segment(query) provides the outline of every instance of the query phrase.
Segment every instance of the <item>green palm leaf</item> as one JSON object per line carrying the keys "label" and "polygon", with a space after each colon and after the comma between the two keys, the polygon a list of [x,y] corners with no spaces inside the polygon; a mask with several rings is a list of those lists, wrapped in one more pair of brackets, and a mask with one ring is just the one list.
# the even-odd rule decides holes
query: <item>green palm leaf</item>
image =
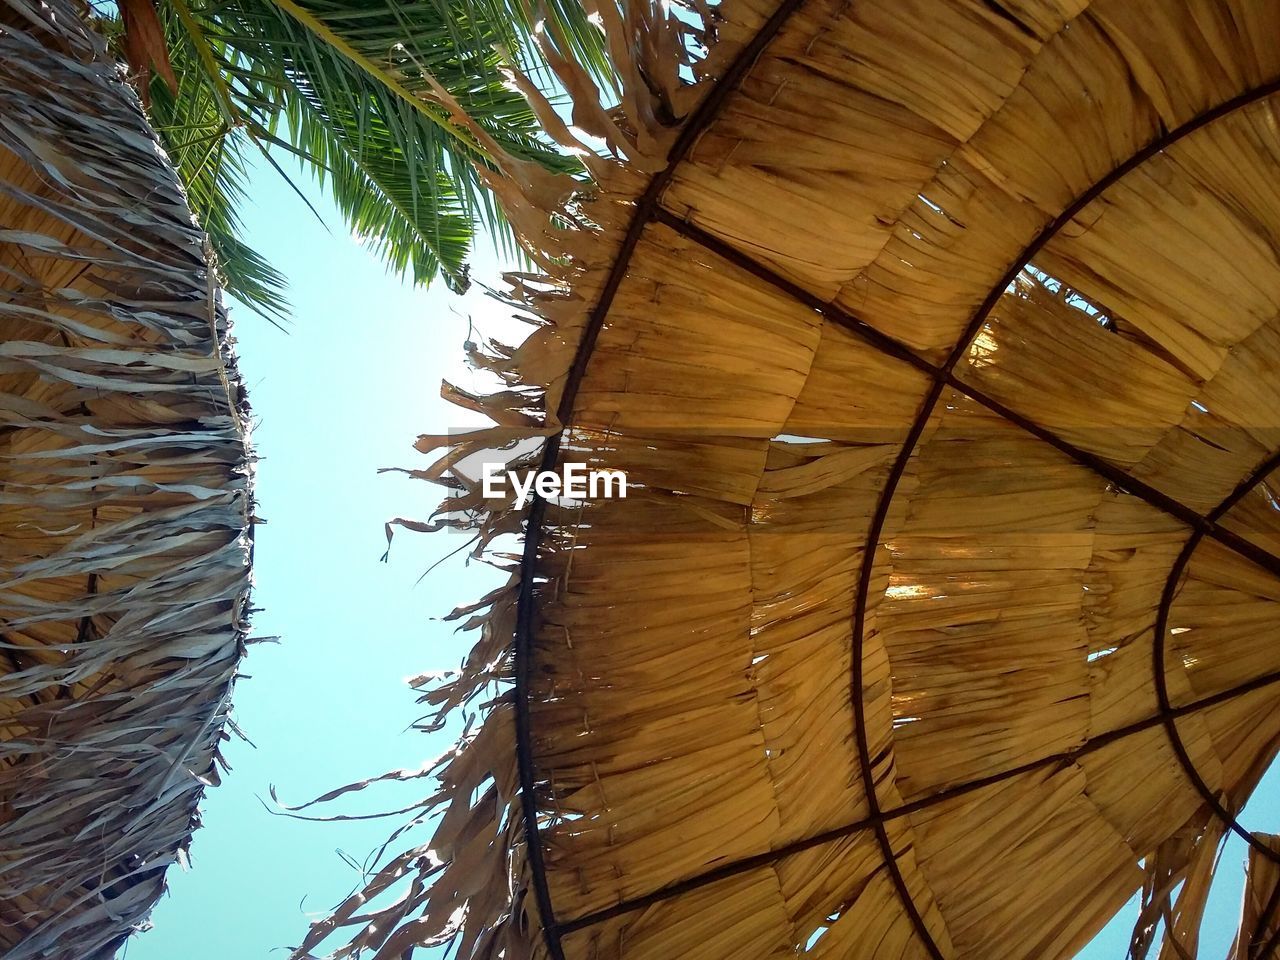
{"label": "green palm leaf", "polygon": [[[350,228],[380,254],[391,268],[425,285],[440,276],[455,291],[467,286],[467,261],[478,226],[509,247],[512,236],[474,166],[492,164],[472,135],[452,122],[430,94],[430,80],[437,81],[504,150],[557,171],[574,172],[578,166],[542,137],[533,111],[503,80],[501,50],[513,51],[522,69],[537,74],[544,66],[531,39],[534,22],[523,0],[159,0],[159,13],[179,87],[175,94],[157,76],[149,82],[152,119],[190,194],[192,206],[209,236],[229,291],[272,317],[285,312],[282,277],[238,237],[237,205],[242,196],[248,150],[266,150],[273,163],[289,153],[317,177],[342,212]],[[607,84],[610,76],[599,33],[577,0],[557,0],[550,13],[569,47]]]}

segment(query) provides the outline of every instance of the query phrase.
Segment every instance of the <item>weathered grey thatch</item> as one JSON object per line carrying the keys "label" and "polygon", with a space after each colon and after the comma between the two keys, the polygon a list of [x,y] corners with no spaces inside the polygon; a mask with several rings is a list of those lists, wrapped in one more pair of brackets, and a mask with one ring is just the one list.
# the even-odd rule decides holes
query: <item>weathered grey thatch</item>
{"label": "weathered grey thatch", "polygon": [[[561,64],[576,123],[618,155],[589,159],[596,188],[583,192],[511,165],[493,179],[545,275],[513,278],[513,298],[538,324],[524,345],[475,351],[508,387],[487,400],[453,394],[494,417],[492,430],[420,441],[446,455],[420,475],[452,488],[430,527],[475,526],[483,542],[522,533],[525,547],[504,588],[457,612],[480,636],[461,671],[423,694],[444,712],[485,702],[487,718],[429,772],[438,785],[421,812],[441,818],[305,940],[304,952],[348,924],[349,952],[397,958],[412,946],[455,939],[462,960],[779,960],[799,955],[846,960],[1054,960],[1071,956],[1139,889],[1145,893],[1135,956],[1168,919],[1161,960],[1193,955],[1216,848],[1280,744],[1280,385],[1280,5],[1265,0],[730,0],[672,16],[664,3],[602,0],[597,9],[625,86],[620,109],[608,112],[572,62]],[[462,461],[534,437],[547,441],[530,463],[584,462],[628,471],[632,495],[578,506],[486,502]],[[1278,944],[1274,843],[1249,836],[1255,854],[1238,955],[1268,957]],[[544,106],[547,128],[567,141],[572,132]]]}
{"label": "weathered grey thatch", "polygon": [[165,869],[184,856],[205,786],[218,783],[218,747],[226,732],[228,701],[245,638],[251,546],[251,470],[246,438],[246,407],[230,348],[226,316],[182,192],[121,73],[83,21],[74,0],[0,1],[0,905],[0,952],[9,960],[109,958],[163,892]]}

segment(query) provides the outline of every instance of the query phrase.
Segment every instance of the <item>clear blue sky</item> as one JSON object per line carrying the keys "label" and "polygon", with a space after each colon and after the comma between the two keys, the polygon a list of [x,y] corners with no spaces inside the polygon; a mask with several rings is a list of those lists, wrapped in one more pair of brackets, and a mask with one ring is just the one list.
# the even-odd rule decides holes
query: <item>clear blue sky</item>
{"label": "clear blue sky", "polygon": [[[259,515],[268,522],[257,531],[255,634],[281,636],[282,643],[253,646],[235,697],[235,719],[257,748],[233,739],[225,752],[235,770],[205,799],[190,872],[170,871],[170,893],[153,913],[154,929],[129,943],[127,960],[244,960],[283,956],[305,933],[309,916],[321,915],[354,888],[358,875],[338,851],[361,862],[401,820],[314,824],[272,813],[269,787],[275,784],[284,803],[304,801],[342,784],[398,768],[415,768],[451,745],[448,732],[429,736],[406,729],[420,714],[404,677],[457,664],[470,640],[434,618],[486,591],[498,578],[484,566],[453,559],[417,584],[429,564],[463,543],[460,534],[397,534],[388,565],[381,563],[384,521],[395,515],[424,518],[437,500],[435,487],[376,468],[424,465],[411,446],[415,436],[468,425],[437,396],[441,378],[466,378],[461,355],[469,314],[484,331],[509,330],[508,310],[475,290],[461,301],[443,289],[416,290],[388,275],[374,257],[351,239],[331,205],[298,178],[331,227],[328,234],[273,172],[259,170],[249,190],[256,202],[245,209],[247,238],[291,278],[296,324],[287,336],[241,307],[235,313],[241,361],[257,420]],[[1223,957],[1234,932],[1240,899],[1244,843],[1234,838],[1227,844],[1221,876],[1209,906],[1202,957]],[[425,783],[393,786],[339,802],[341,813],[369,812],[402,805],[425,794]],[[1273,770],[1244,818],[1254,829],[1280,829],[1280,777]],[[1090,960],[1123,960],[1134,917],[1129,909],[1082,955]],[[497,261],[481,255],[472,273],[484,283],[497,283]]]}
{"label": "clear blue sky", "polygon": [[[463,535],[398,533],[385,565],[383,523],[394,515],[425,518],[440,497],[437,487],[377,468],[426,465],[411,445],[418,435],[467,425],[439,396],[440,379],[468,376],[462,358],[468,315],[500,324],[510,311],[476,291],[461,302],[443,289],[416,290],[394,278],[350,236],[337,214],[314,189],[308,191],[330,225],[328,233],[270,170],[256,173],[246,214],[246,234],[290,279],[296,320],[287,336],[242,307],[234,311],[242,370],[255,408],[258,514],[267,521],[256,534],[255,634],[281,636],[281,643],[252,646],[235,694],[235,719],[257,748],[233,739],[225,749],[233,770],[202,804],[205,826],[195,834],[191,872],[170,871],[170,893],[153,913],[154,929],[129,943],[128,960],[245,960],[286,954],[270,950],[299,943],[311,914],[320,913],[351,891],[358,876],[336,850],[362,861],[401,820],[313,824],[270,813],[269,787],[276,784],[282,803],[301,802],[349,782],[401,767],[415,768],[450,746],[451,736],[404,731],[422,713],[404,679],[424,671],[456,666],[470,640],[436,619],[498,582],[490,569],[455,558],[417,584],[430,563],[463,544]],[[333,812],[372,812],[424,796],[429,785],[422,781],[345,800]],[[496,276],[496,265],[482,261],[476,271]]]}

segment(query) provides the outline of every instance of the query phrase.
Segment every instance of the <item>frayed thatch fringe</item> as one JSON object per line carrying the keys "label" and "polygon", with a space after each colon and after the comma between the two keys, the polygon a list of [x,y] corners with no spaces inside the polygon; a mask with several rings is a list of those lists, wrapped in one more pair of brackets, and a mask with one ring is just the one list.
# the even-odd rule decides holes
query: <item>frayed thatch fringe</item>
{"label": "frayed thatch fringe", "polygon": [[[1256,847],[1249,850],[1245,889],[1238,933],[1226,960],[1263,960],[1274,955],[1280,940],[1280,917],[1276,908],[1280,902],[1280,859],[1265,857],[1263,850],[1268,850],[1280,856],[1280,837],[1272,834],[1259,834],[1258,839],[1266,846],[1261,850]],[[1189,954],[1195,956],[1194,940]]]}
{"label": "frayed thatch fringe", "polygon": [[[686,123],[759,25],[759,13],[745,5],[729,17],[717,6],[604,0],[585,4],[603,28],[620,86],[619,102],[608,105],[604,94],[550,32],[540,35],[543,52],[573,104],[572,130],[531,80],[512,67],[511,76],[553,138],[584,161],[590,180],[575,180],[505,156],[496,144],[487,143],[499,172],[482,171],[538,272],[505,274],[507,302],[535,326],[519,346],[490,343],[470,347],[471,367],[497,377],[506,388],[481,397],[446,382],[441,393],[462,408],[483,412],[495,425],[464,433],[420,437],[417,451],[442,454],[430,467],[409,473],[444,487],[448,493],[428,522],[398,519],[387,525],[422,532],[459,528],[473,532],[478,556],[502,538],[546,528],[545,536],[527,539],[523,563],[495,554],[489,561],[510,574],[505,585],[448,616],[480,636],[458,671],[419,678],[420,702],[432,707],[433,730],[478,705],[485,721],[467,732],[454,750],[420,770],[391,777],[430,777],[438,784],[409,828],[434,820],[430,838],[392,857],[366,884],[311,930],[293,956],[305,957],[341,929],[349,941],[332,956],[400,957],[410,947],[451,943],[459,959],[547,956],[541,905],[530,870],[527,826],[538,814],[529,806],[532,766],[517,759],[527,752],[527,727],[513,686],[520,668],[515,637],[519,605],[558,589],[551,572],[522,576],[533,556],[561,553],[559,525],[544,518],[545,504],[522,510],[485,500],[479,481],[457,465],[477,454],[522,451],[508,461],[512,469],[554,462],[561,442],[566,391],[580,377],[591,338],[599,331],[601,295],[620,278],[610,274],[621,247],[633,242],[638,204],[664,169]],[[437,95],[459,123],[483,140],[485,133],[438,88]],[[393,887],[400,896],[388,906],[376,902]]]}
{"label": "frayed thatch fringe", "polygon": [[230,694],[246,638],[250,584],[252,469],[245,428],[248,410],[232,352],[226,314],[183,193],[123,76],[72,0],[5,0],[0,5],[0,401],[0,951],[11,960],[86,960],[111,957],[162,894],[167,866],[184,858],[204,789],[219,780],[219,743],[227,737]]}

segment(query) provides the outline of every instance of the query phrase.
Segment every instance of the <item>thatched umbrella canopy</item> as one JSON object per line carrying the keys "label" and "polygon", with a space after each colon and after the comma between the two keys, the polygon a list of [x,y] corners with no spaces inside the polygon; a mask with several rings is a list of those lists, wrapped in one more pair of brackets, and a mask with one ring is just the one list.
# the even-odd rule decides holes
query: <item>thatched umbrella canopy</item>
{"label": "thatched umbrella canopy", "polygon": [[214,782],[232,682],[244,643],[249,574],[251,490],[244,401],[229,346],[226,317],[204,252],[202,235],[125,79],[70,0],[4,0],[0,7],[0,591],[0,953],[10,960],[110,958],[163,891],[165,868],[183,857],[204,788]]}
{"label": "thatched umbrella canopy", "polygon": [[[436,768],[436,835],[396,859],[305,943],[308,950],[343,922],[380,958],[457,935],[462,958],[759,960],[800,955],[858,960],[1047,960],[1074,955],[1137,890],[1145,891],[1137,951],[1163,915],[1175,936],[1161,957],[1191,955],[1217,848],[1280,743],[1280,506],[1272,487],[1280,446],[1280,6],[1265,0],[729,0],[694,17],[639,0],[599,9],[624,86],[620,108],[605,112],[572,62],[561,65],[578,126],[622,156],[591,160],[597,188],[588,196],[510,168],[496,182],[546,274],[512,279],[538,327],[522,347],[478,349],[473,358],[509,385],[483,404],[499,425],[471,436],[422,439],[449,452],[422,475],[454,487],[434,523],[477,524],[484,542],[522,533],[509,586],[458,612],[482,634],[461,672],[423,697],[446,710],[487,702],[485,722]],[[464,459],[530,437],[547,438],[532,466],[581,462],[628,471],[629,497],[578,504],[536,499],[524,513],[484,499]],[[1276,843],[1247,834],[1254,856],[1238,957],[1268,956],[1277,943]],[[370,917],[366,900],[414,876],[401,901]],[[545,109],[549,130],[572,134]]]}

